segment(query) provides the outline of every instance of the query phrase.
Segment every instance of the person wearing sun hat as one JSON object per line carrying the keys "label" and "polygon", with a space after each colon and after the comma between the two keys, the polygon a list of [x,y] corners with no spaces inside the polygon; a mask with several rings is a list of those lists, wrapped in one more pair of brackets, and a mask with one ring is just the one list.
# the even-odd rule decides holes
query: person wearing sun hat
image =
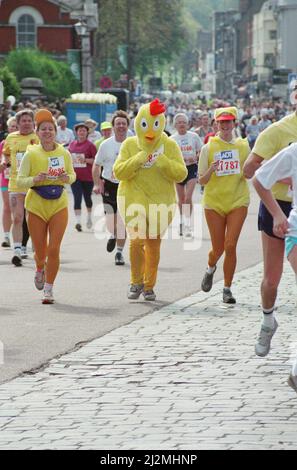
{"label": "person wearing sun hat", "polygon": [[231,286],[236,266],[236,248],[239,236],[248,211],[249,199],[249,191],[247,183],[243,175],[243,165],[249,154],[250,150],[247,140],[240,138],[234,138],[233,131],[237,117],[237,107],[228,107],[216,108],[214,117],[218,125],[218,134],[210,138],[208,143],[201,148],[198,170],[200,184],[205,186],[203,200],[205,215],[211,238],[212,245],[208,259],[208,267],[203,278],[201,286],[202,290],[206,292],[211,291],[213,278],[217,263],[221,256],[225,252],[224,267],[224,276],[223,303],[232,304],[237,303],[231,291]]}
{"label": "person wearing sun hat", "polygon": [[99,131],[96,131],[97,125],[98,127],[98,122],[97,122],[93,119],[90,118],[84,121],[84,122],[87,126],[89,129],[88,139],[93,143],[94,143],[101,138],[101,135]]}
{"label": "person wearing sun hat", "polygon": [[110,122],[106,121],[105,121],[101,123],[100,127],[100,131],[102,135],[102,137],[94,143],[98,152],[98,150],[102,142],[112,136],[112,125]]}
{"label": "person wearing sun hat", "polygon": [[85,123],[79,123],[74,126],[76,136],[75,140],[71,142],[68,149],[72,156],[74,169],[76,174],[76,181],[71,186],[74,199],[74,210],[76,219],[76,223],[75,227],[78,232],[82,232],[82,222],[81,218],[82,208],[82,199],[84,198],[85,205],[87,210],[87,216],[86,227],[91,230],[92,226],[92,210],[93,204],[92,197],[93,185],[92,168],[96,154],[96,147],[88,138],[89,129]]}
{"label": "person wearing sun hat", "polygon": [[76,177],[72,164],[72,160],[69,153],[62,145],[55,142],[57,130],[56,122],[51,112],[46,109],[39,109],[35,115],[36,132],[41,143],[37,145],[29,145],[23,158],[17,178],[17,183],[20,187],[29,189],[25,199],[25,206],[28,216],[28,227],[35,251],[36,271],[34,281],[36,288],[45,291],[41,303],[48,304],[54,303],[53,292],[53,285],[59,269],[59,256],[62,239],[68,223],[68,200],[67,193],[64,188],[65,184],[72,184]]}

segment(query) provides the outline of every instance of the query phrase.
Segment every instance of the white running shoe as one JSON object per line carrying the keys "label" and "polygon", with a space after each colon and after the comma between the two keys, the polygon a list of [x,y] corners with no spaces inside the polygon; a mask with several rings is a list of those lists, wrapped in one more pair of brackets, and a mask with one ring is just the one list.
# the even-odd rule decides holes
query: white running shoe
{"label": "white running shoe", "polygon": [[52,289],[50,290],[44,290],[44,292],[42,300],[42,304],[53,304],[54,302],[53,294],[53,290]]}
{"label": "white running shoe", "polygon": [[40,271],[36,271],[35,275],[34,280],[35,287],[39,290],[43,290],[45,282],[45,273],[44,269]]}
{"label": "white running shoe", "polygon": [[261,325],[261,327],[259,335],[257,342],[255,346],[255,352],[257,356],[264,357],[269,353],[272,338],[276,331],[278,327],[278,323],[274,318],[274,327],[272,328],[267,327],[263,325]]}
{"label": "white running shoe", "polygon": [[193,237],[193,233],[190,227],[185,227],[184,234],[184,238],[187,239],[192,239]]}
{"label": "white running shoe", "polygon": [[132,299],[134,300],[138,299],[143,290],[143,284],[131,284],[129,288],[128,293],[127,295],[128,299]]}
{"label": "white running shoe", "polygon": [[154,301],[156,300],[156,296],[155,292],[151,289],[151,290],[144,291],[142,292],[144,299],[144,300],[149,301]]}
{"label": "white running shoe", "polygon": [[296,393],[297,391],[297,376],[295,376],[291,374],[290,373],[288,380],[288,384]]}
{"label": "white running shoe", "polygon": [[123,256],[121,252],[117,252],[115,256],[115,265],[125,265],[124,257]]}
{"label": "white running shoe", "polygon": [[27,249],[25,246],[22,246],[21,249],[21,257],[22,259],[26,259],[28,258]]}
{"label": "white running shoe", "polygon": [[91,219],[87,219],[87,221],[86,225],[87,229],[91,229],[93,225],[92,220]]}

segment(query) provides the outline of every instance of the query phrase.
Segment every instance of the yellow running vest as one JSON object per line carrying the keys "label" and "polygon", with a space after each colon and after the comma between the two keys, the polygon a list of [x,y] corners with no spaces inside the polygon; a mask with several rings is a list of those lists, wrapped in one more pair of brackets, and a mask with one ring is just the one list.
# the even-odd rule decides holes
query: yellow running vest
{"label": "yellow running vest", "polygon": [[232,143],[223,142],[218,136],[209,139],[209,155],[208,162],[209,168],[213,161],[219,160],[218,170],[213,173],[209,181],[205,186],[203,199],[202,203],[205,208],[214,210],[222,215],[226,215],[236,208],[249,205],[249,190],[247,182],[243,175],[242,167],[250,152],[250,148],[246,139],[238,138]]}

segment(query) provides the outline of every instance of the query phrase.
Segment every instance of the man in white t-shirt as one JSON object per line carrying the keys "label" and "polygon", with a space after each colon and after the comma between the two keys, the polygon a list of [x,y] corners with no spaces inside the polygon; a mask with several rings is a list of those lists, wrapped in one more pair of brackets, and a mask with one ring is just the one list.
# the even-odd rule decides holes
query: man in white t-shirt
{"label": "man in white t-shirt", "polygon": [[[122,252],[125,244],[126,234],[123,222],[117,210],[117,193],[119,181],[115,179],[112,169],[115,161],[119,153],[122,142],[126,139],[128,130],[129,122],[128,114],[125,111],[117,110],[112,119],[112,126],[114,135],[102,142],[96,155],[93,167],[94,193],[102,195],[106,219],[107,228],[111,235],[107,243],[107,251],[112,252],[117,245],[117,251],[115,257],[115,265],[124,265],[125,263]],[[101,175],[102,168],[103,170]]]}
{"label": "man in white t-shirt", "polygon": [[187,178],[183,182],[176,184],[180,214],[180,235],[183,235],[183,218],[185,218],[185,237],[190,238],[192,237],[191,223],[192,201],[193,193],[197,182],[198,166],[198,161],[200,150],[203,144],[199,136],[194,132],[188,131],[189,119],[185,113],[179,113],[175,115],[173,122],[177,132],[173,134],[170,138],[174,140],[179,146],[181,150],[188,172]]}
{"label": "man in white t-shirt", "polygon": [[[285,247],[286,255],[295,273],[297,281],[297,143],[294,143],[282,150],[258,169],[255,174],[253,181],[256,190],[265,206],[273,218],[273,231],[274,235],[280,238],[285,238]],[[272,185],[281,180],[291,185],[293,193],[293,207],[287,219],[287,217],[274,197],[271,191]],[[296,357],[287,383],[297,392],[297,359]]]}
{"label": "man in white t-shirt", "polygon": [[62,145],[66,148],[68,147],[71,142],[75,140],[75,137],[73,132],[71,129],[67,128],[67,119],[64,115],[60,115],[57,120],[58,127],[57,130],[56,142],[61,144]]}

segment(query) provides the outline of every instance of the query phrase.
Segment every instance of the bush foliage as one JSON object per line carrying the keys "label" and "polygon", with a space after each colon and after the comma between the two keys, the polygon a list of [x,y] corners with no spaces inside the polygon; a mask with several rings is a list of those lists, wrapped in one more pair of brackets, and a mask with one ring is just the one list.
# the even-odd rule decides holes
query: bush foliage
{"label": "bush foliage", "polygon": [[6,60],[6,65],[11,72],[13,72],[19,81],[26,77],[33,77],[41,79],[44,85],[43,93],[50,99],[69,97],[73,93],[80,91],[80,86],[79,82],[72,73],[68,64],[53,59],[45,53],[42,52],[37,49],[17,49],[19,50],[14,50],[9,53]]}
{"label": "bush foliage", "polygon": [[16,96],[17,100],[20,96],[21,90],[17,79],[14,73],[10,71],[8,67],[6,66],[0,68],[0,79],[3,83],[4,89],[4,99],[5,99],[10,95]]}

